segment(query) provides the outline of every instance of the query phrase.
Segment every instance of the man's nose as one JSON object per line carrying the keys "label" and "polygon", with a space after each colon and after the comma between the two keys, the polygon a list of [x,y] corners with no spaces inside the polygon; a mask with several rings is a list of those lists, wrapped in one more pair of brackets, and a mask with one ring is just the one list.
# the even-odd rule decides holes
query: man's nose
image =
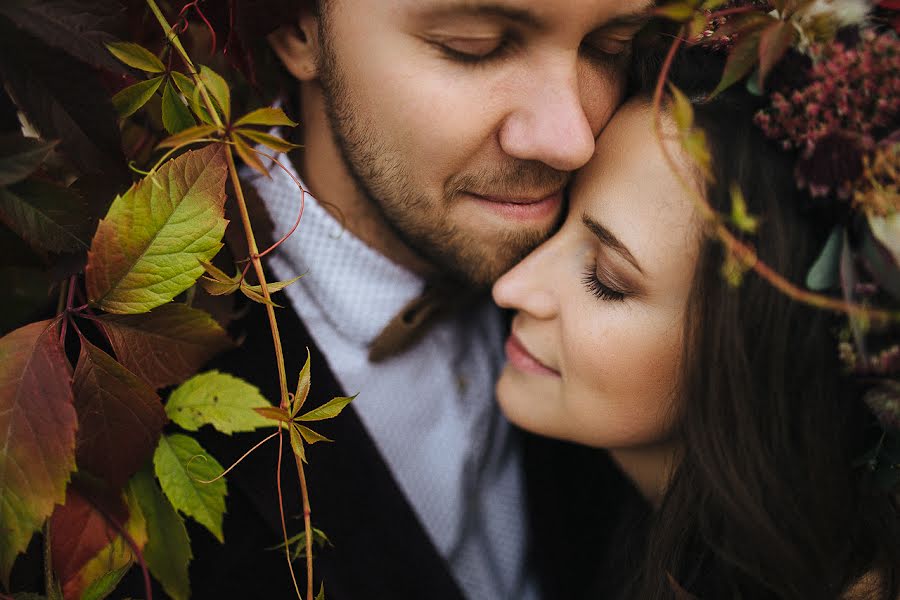
{"label": "man's nose", "polygon": [[514,100],[514,108],[502,123],[499,133],[499,145],[508,155],[519,159],[540,161],[560,171],[573,171],[586,164],[593,154],[595,145],[595,133],[585,112],[585,102],[580,89],[576,65],[537,70],[518,91],[519,96]]}

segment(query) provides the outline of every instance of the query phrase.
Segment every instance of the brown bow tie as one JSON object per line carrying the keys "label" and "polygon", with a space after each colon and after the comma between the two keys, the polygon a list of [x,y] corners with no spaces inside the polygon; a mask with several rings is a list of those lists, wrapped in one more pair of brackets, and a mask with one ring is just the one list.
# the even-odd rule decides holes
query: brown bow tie
{"label": "brown bow tie", "polygon": [[420,296],[416,297],[403,307],[374,340],[369,347],[369,359],[373,362],[379,362],[403,352],[419,340],[433,324],[443,318],[472,304],[480,295],[459,285],[452,286],[433,284],[428,284]]}

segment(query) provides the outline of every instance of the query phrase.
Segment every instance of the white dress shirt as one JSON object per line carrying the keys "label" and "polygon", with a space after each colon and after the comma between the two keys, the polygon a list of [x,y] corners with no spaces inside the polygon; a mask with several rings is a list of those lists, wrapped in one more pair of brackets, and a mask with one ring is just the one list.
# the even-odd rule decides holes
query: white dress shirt
{"label": "white dress shirt", "polygon": [[[348,231],[308,194],[299,230],[269,256],[268,266],[279,280],[306,275],[284,291],[347,394],[360,393],[352,405],[439,553],[446,559],[457,582],[470,600],[530,599],[538,597],[536,579],[526,566],[526,530],[521,462],[514,434],[494,401],[494,385],[503,362],[503,320],[497,308],[490,301],[434,325],[419,342],[406,351],[375,365],[368,360],[368,348],[387,323],[425,287],[421,278],[370,248]],[[295,223],[302,193],[279,167],[271,170],[272,179],[248,176],[276,223],[276,240]]]}

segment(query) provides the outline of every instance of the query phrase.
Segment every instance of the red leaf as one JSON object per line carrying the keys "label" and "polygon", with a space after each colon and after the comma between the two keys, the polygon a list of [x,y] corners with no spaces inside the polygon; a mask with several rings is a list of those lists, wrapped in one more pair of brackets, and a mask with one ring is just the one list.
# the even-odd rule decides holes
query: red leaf
{"label": "red leaf", "polygon": [[798,32],[792,23],[787,21],[777,21],[762,31],[759,43],[759,79],[760,89],[764,88],[764,82],[774,66],[778,63],[791,46]]}
{"label": "red leaf", "polygon": [[123,486],[130,476],[136,472],[151,455],[156,446],[166,418],[161,400],[146,384],[107,354],[83,338],[74,383],[75,400],[79,421],[77,456],[78,466],[107,481],[116,488]]}
{"label": "red leaf", "polygon": [[220,352],[232,347],[233,343],[222,328],[206,313],[179,303],[171,303],[160,307],[145,315],[103,315],[100,324],[107,335],[119,361],[132,372],[145,380],[153,389],[178,384],[197,372],[207,361]]}
{"label": "red leaf", "polygon": [[71,370],[58,340],[58,330],[49,320],[27,325],[8,334],[0,340],[0,540],[0,577],[7,584],[12,564],[18,554],[24,550],[33,534],[51,513],[55,504],[63,501],[69,475],[75,467],[75,435],[77,422],[71,385]]}
{"label": "red leaf", "polygon": [[128,520],[129,515],[128,510],[121,497],[109,493],[102,497],[94,492],[90,493],[91,501],[73,484],[67,492],[65,504],[56,508],[50,520],[51,538],[51,555],[54,570],[63,588],[67,588],[66,598],[71,597],[72,583],[79,580],[80,571],[91,559],[118,537],[120,530]]}

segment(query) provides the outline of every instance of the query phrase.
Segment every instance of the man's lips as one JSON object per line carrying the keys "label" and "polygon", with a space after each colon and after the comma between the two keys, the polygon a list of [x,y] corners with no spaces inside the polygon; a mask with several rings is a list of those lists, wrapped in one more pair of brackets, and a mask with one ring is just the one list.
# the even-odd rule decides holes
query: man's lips
{"label": "man's lips", "polygon": [[505,350],[509,363],[519,370],[528,373],[558,377],[560,373],[544,364],[531,354],[514,334],[511,334],[508,339],[505,345]]}
{"label": "man's lips", "polygon": [[520,196],[512,195],[505,195],[501,196],[491,195],[469,194],[477,203],[489,210],[509,219],[522,220],[544,220],[558,216],[562,206],[563,194],[561,189],[548,195],[541,196],[527,195]]}

